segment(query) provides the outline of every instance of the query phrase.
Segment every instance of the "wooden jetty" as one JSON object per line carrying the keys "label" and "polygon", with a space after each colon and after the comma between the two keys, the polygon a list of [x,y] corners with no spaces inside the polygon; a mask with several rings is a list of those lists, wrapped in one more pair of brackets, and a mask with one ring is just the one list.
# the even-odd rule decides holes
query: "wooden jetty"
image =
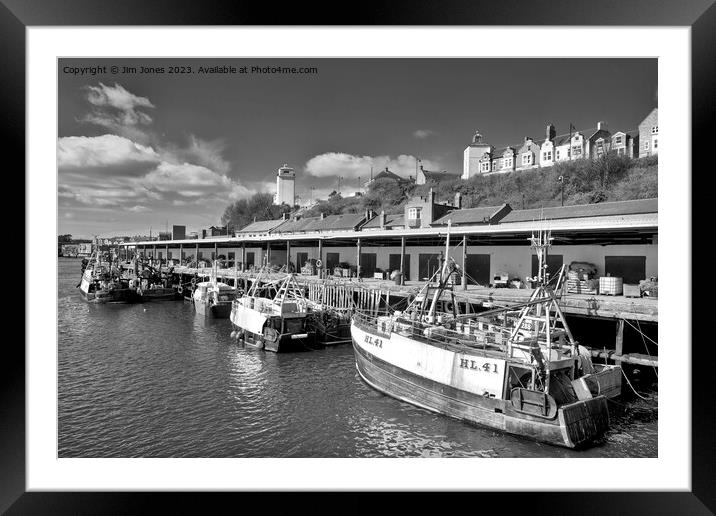
{"label": "wooden jetty", "polygon": [[[614,296],[566,293],[564,289],[559,296],[560,306],[565,315],[616,321],[615,349],[591,349],[592,357],[637,365],[658,366],[658,356],[636,353],[623,353],[624,321],[658,323],[658,300],[654,298],[629,298],[622,296]],[[401,285],[393,281],[369,278],[351,278],[328,276],[325,280],[316,275],[306,275],[296,274],[297,284],[305,288],[309,300],[340,310],[358,308],[378,313],[388,307],[400,306],[401,302],[408,303],[418,292],[423,283],[415,281],[408,281]],[[463,313],[475,310],[508,306],[529,301],[534,289],[488,288],[469,284],[464,289],[456,284],[454,297]],[[233,286],[248,288],[258,276],[258,271],[241,271],[235,268],[216,269],[176,266],[172,268],[163,267],[162,272],[170,272],[178,277],[178,282],[185,283],[192,277],[204,278],[215,274],[218,279]],[[267,273],[261,277],[266,281],[274,281],[283,277],[285,272]],[[452,296],[443,295],[442,301],[452,301]]]}

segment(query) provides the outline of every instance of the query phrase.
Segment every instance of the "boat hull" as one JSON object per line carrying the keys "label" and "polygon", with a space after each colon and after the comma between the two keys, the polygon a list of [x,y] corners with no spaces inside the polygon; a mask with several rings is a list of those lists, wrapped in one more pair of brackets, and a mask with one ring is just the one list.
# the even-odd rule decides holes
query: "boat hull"
{"label": "boat hull", "polygon": [[153,300],[157,301],[168,300],[174,300],[181,299],[180,295],[172,288],[161,288],[163,289],[145,290],[140,293],[142,301],[149,301]]}
{"label": "boat hull", "polygon": [[[608,427],[608,410],[605,396],[601,396],[560,407],[552,418],[544,418],[517,411],[510,401],[471,392],[400,367],[378,356],[366,344],[366,335],[371,336],[371,340],[380,339],[382,348],[401,342],[392,342],[389,336],[369,332],[364,328],[357,328],[353,323],[351,331],[357,370],[366,383],[380,392],[408,403],[461,420],[559,446],[572,448],[584,446],[603,434]],[[424,362],[428,353],[410,353],[411,357]],[[449,363],[462,358],[446,356],[440,362]],[[422,367],[430,368],[439,366],[422,363]],[[452,353],[447,350],[440,350],[446,353]]]}
{"label": "boat hull", "polygon": [[92,281],[91,275],[88,273],[83,275],[82,279],[79,286],[79,290],[82,296],[87,302],[100,304],[107,303],[134,303],[141,302],[141,296],[138,295],[135,289],[129,288],[115,288],[103,290],[102,289],[89,292]]}
{"label": "boat hull", "polygon": [[195,299],[194,304],[197,313],[204,316],[213,318],[228,319],[231,312],[231,302],[226,303],[224,302],[217,304],[209,305],[205,302],[197,301]]}

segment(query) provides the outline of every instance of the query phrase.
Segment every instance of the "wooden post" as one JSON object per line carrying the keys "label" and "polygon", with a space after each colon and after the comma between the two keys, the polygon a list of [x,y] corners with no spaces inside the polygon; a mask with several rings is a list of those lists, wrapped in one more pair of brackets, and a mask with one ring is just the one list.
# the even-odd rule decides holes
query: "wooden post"
{"label": "wooden post", "polygon": [[183,265],[183,244],[180,243],[179,248],[179,260],[180,266]]}
{"label": "wooden post", "polygon": [[242,261],[241,259],[242,265],[242,271],[243,273],[246,269],[246,255],[245,242],[242,242]]}
{"label": "wooden post", "polygon": [[214,263],[218,258],[218,244],[219,243],[215,242],[214,249],[214,259],[212,263],[212,267],[214,264]]}
{"label": "wooden post", "polygon": [[623,353],[623,343],[624,323],[624,319],[619,319],[617,322],[617,326],[615,348],[615,355],[620,357]]}
{"label": "wooden post", "polygon": [[199,267],[199,244],[197,241],[195,255],[196,268],[198,269]]}
{"label": "wooden post", "polygon": [[290,273],[290,253],[291,245],[289,240],[287,240],[286,243],[286,271]]}
{"label": "wooden post", "polygon": [[318,239],[318,259],[321,263],[321,267],[318,268],[318,272],[319,278],[323,279],[323,269],[325,264],[323,262],[323,246],[322,239]]}
{"label": "wooden post", "polygon": [[401,276],[400,281],[400,285],[405,285],[405,257],[406,241],[406,237],[402,235],[401,239],[401,243],[400,266],[400,272]]}
{"label": "wooden post", "polygon": [[361,249],[361,240],[359,237],[357,240],[357,262],[356,260],[357,268],[357,276],[355,277],[360,278],[361,276],[361,267],[360,263]]}
{"label": "wooden post", "polygon": [[165,251],[166,253],[166,257],[167,263],[168,265],[169,251],[169,246],[170,245],[166,244]]}
{"label": "wooden post", "polygon": [[266,261],[266,265],[269,266],[270,264],[270,252],[271,250],[270,241],[267,241],[267,246]]}
{"label": "wooden post", "polygon": [[466,263],[467,247],[467,236],[464,234],[462,244],[462,274],[461,285],[463,290],[467,290],[467,279],[465,267]]}

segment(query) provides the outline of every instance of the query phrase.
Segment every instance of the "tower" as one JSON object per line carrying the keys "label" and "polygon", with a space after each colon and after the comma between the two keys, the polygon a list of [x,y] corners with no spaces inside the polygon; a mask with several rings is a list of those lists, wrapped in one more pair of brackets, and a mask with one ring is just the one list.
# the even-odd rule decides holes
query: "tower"
{"label": "tower", "polygon": [[293,207],[295,203],[295,173],[294,169],[285,164],[277,170],[276,193],[274,199],[274,204],[279,205],[285,203],[290,206]]}
{"label": "tower", "polygon": [[483,135],[478,131],[476,131],[472,139],[472,143],[464,150],[463,159],[463,170],[462,179],[468,179],[480,173],[480,160],[484,155],[486,153],[493,153],[493,146],[483,141]]}

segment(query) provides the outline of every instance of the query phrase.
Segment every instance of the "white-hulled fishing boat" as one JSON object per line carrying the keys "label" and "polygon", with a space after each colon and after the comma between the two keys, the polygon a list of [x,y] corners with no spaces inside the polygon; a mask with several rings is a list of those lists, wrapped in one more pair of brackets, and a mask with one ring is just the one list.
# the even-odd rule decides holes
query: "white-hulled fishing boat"
{"label": "white-hulled fishing boat", "polygon": [[[619,367],[607,365],[596,371],[588,352],[574,341],[553,291],[544,279],[543,269],[551,239],[548,230],[531,239],[540,263],[540,285],[527,303],[480,314],[437,313],[436,308],[443,293],[453,288],[447,284],[457,266],[448,258],[436,275],[437,285],[428,282],[406,311],[371,318],[356,312],[351,323],[351,332],[358,373],[369,385],[386,394],[412,404],[473,423],[546,442],[571,448],[586,445],[603,434],[610,427],[606,393],[615,394],[620,390],[621,371]],[[449,256],[449,224],[445,258]]]}
{"label": "white-hulled fishing boat", "polygon": [[[235,329],[232,335],[239,340],[243,340],[246,345],[275,352],[294,351],[301,351],[313,349],[315,344],[315,331],[308,328],[308,303],[304,296],[301,288],[297,285],[293,274],[288,274],[277,284],[271,282],[263,283],[261,272],[244,296],[235,299],[232,306],[230,318]],[[276,294],[269,298],[268,291],[272,286],[276,287]]]}
{"label": "white-hulled fishing boat", "polygon": [[203,315],[215,318],[229,318],[231,311],[232,302],[236,294],[236,289],[225,283],[217,281],[214,277],[209,281],[197,283],[192,296],[193,303],[197,313]]}
{"label": "white-hulled fishing boat", "polygon": [[98,250],[91,254],[83,270],[80,282],[77,286],[81,294],[88,302],[99,303],[132,303],[141,301],[141,298],[130,284],[130,280],[121,277],[121,270],[112,266],[111,262],[101,263]]}

